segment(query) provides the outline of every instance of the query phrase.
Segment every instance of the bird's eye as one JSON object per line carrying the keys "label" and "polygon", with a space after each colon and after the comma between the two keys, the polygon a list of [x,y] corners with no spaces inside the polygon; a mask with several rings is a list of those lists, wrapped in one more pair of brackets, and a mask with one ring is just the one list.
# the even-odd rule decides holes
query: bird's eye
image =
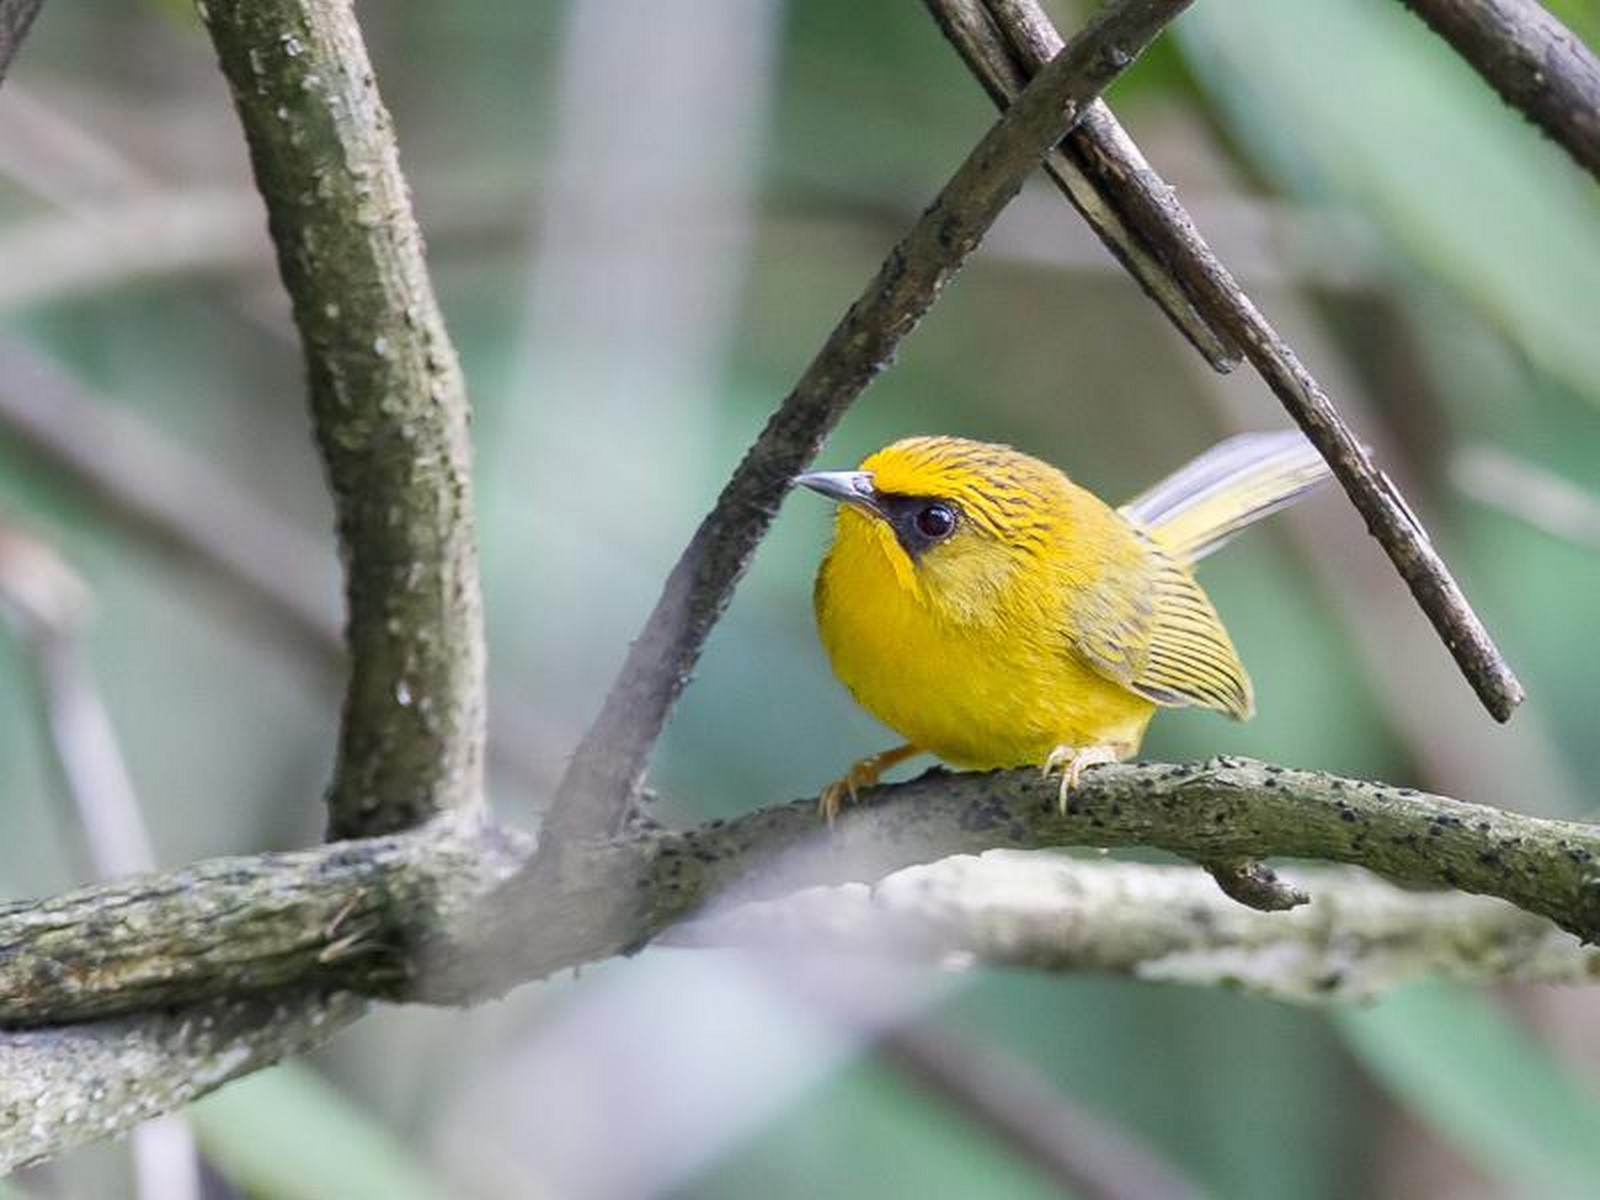
{"label": "bird's eye", "polygon": [[931,540],[937,540],[949,535],[954,528],[956,521],[954,512],[948,505],[941,503],[930,503],[921,508],[914,517],[916,530],[923,536]]}

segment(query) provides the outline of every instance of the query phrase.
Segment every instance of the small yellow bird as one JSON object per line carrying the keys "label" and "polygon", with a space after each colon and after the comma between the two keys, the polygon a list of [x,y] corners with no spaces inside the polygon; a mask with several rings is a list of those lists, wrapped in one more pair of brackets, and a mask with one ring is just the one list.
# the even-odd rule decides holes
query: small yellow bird
{"label": "small yellow bird", "polygon": [[1033,765],[1061,773],[1062,804],[1084,768],[1133,755],[1157,706],[1199,705],[1246,720],[1253,712],[1252,687],[1237,652],[1190,567],[1247,525],[1295,500],[1328,476],[1326,464],[1302,434],[1286,432],[1241,435],[1223,442],[1115,511],[1054,467],[1010,447],[950,437],[911,437],[872,454],[855,471],[803,473],[796,482],[840,502],[833,543],[819,569],[813,596],[819,632],[835,672],[859,703],[906,739],[905,744],[859,761],[821,794],[820,809],[831,822],[843,803],[902,760],[926,751],[958,767],[984,769]]}

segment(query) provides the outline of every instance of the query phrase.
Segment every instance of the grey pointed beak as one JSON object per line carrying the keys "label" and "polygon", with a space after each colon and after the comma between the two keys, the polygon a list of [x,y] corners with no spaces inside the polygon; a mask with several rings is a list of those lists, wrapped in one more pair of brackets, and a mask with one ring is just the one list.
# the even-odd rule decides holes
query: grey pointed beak
{"label": "grey pointed beak", "polygon": [[882,513],[871,473],[862,471],[822,471],[802,474],[796,477],[794,482],[838,502],[850,504],[874,513]]}

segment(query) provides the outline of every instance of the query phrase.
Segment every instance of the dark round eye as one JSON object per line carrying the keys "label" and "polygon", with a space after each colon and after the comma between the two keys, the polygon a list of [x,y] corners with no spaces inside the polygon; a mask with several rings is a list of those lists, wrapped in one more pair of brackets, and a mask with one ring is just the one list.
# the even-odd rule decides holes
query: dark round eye
{"label": "dark round eye", "polygon": [[940,539],[950,534],[956,523],[955,513],[947,504],[934,502],[922,507],[916,514],[914,520],[917,531],[923,536],[932,540]]}

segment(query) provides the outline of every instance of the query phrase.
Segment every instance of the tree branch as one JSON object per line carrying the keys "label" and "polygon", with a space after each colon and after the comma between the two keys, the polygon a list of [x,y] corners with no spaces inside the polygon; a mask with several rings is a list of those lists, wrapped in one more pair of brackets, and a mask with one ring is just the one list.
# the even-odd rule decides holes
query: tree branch
{"label": "tree branch", "polygon": [[[1498,720],[1507,721],[1525,692],[1392,480],[1373,464],[1365,446],[1343,420],[1328,396],[1195,231],[1193,223],[1124,135],[1115,139],[1108,127],[1102,139],[1089,135],[1079,143],[1086,159],[1100,159],[1099,171],[1121,197],[1126,218],[1162,246],[1195,306],[1211,325],[1238,343],[1246,357],[1329,464],[1333,472],[1489,712]],[[1036,0],[985,0],[1027,75],[1037,70],[1057,52],[1062,40]],[[1166,227],[1165,236],[1151,232]]]}
{"label": "tree branch", "polygon": [[387,998],[442,1003],[472,1002],[530,979],[638,948],[709,901],[740,903],[786,896],[802,888],[867,881],[953,854],[1063,846],[1156,847],[1205,863],[1288,855],[1361,865],[1405,886],[1448,887],[1509,901],[1586,939],[1600,938],[1600,828],[1518,814],[1393,787],[1221,757],[1197,765],[1116,765],[1089,771],[1063,814],[1053,785],[1031,771],[952,775],[941,771],[864,794],[873,802],[847,811],[831,830],[819,827],[813,799],[801,800],[681,832],[658,831],[574,846],[572,871],[538,873],[541,888],[508,913],[501,898],[484,903],[527,858],[526,840],[489,828],[471,832],[428,830],[289,853],[220,860],[0,910],[0,1024],[23,1025],[78,1020],[293,985],[335,987]]}
{"label": "tree branch", "polygon": [[218,1001],[174,1010],[63,1028],[8,1033],[0,1037],[0,1174],[37,1162],[81,1144],[117,1135],[148,1119],[176,1109],[234,1079],[315,1047],[365,1012],[365,1003],[354,996],[293,993],[275,997]]}
{"label": "tree branch", "polygon": [[484,663],[464,384],[429,282],[390,126],[348,0],[210,0],[201,7],[244,127],[283,275],[306,351],[317,437],[332,484],[346,559],[352,670],[341,729],[339,761],[329,798],[331,835],[343,837],[405,829],[443,811],[474,809],[480,802]]}
{"label": "tree branch", "polygon": [[828,339],[744,458],[676,564],[593,725],[582,740],[557,792],[545,831],[552,853],[572,840],[616,833],[643,775],[646,760],[709,635],[796,473],[807,464],[849,405],[891,360],[903,338],[914,328],[1046,151],[1060,140],[1090,101],[1192,0],[1115,0],[1037,78],[975,148],[922,217],[898,244]]}
{"label": "tree branch", "polygon": [[1412,11],[1453,47],[1504,100],[1563,147],[1580,166],[1600,180],[1600,62],[1583,41],[1534,0],[1401,0]]}
{"label": "tree branch", "polygon": [[870,954],[943,963],[987,963],[1050,971],[1114,973],[1147,981],[1238,988],[1276,1000],[1298,1003],[1362,1001],[1410,979],[1439,974],[1467,982],[1589,983],[1600,979],[1600,950],[1511,905],[1490,898],[1405,890],[1355,871],[1299,871],[1294,878],[1315,895],[1308,906],[1284,915],[1254,911],[1229,901],[1204,874],[1191,868],[1097,861],[997,850],[980,855],[953,857],[891,875],[878,884],[809,889],[784,898],[714,911],[665,932],[662,943],[683,946],[753,946]]}

